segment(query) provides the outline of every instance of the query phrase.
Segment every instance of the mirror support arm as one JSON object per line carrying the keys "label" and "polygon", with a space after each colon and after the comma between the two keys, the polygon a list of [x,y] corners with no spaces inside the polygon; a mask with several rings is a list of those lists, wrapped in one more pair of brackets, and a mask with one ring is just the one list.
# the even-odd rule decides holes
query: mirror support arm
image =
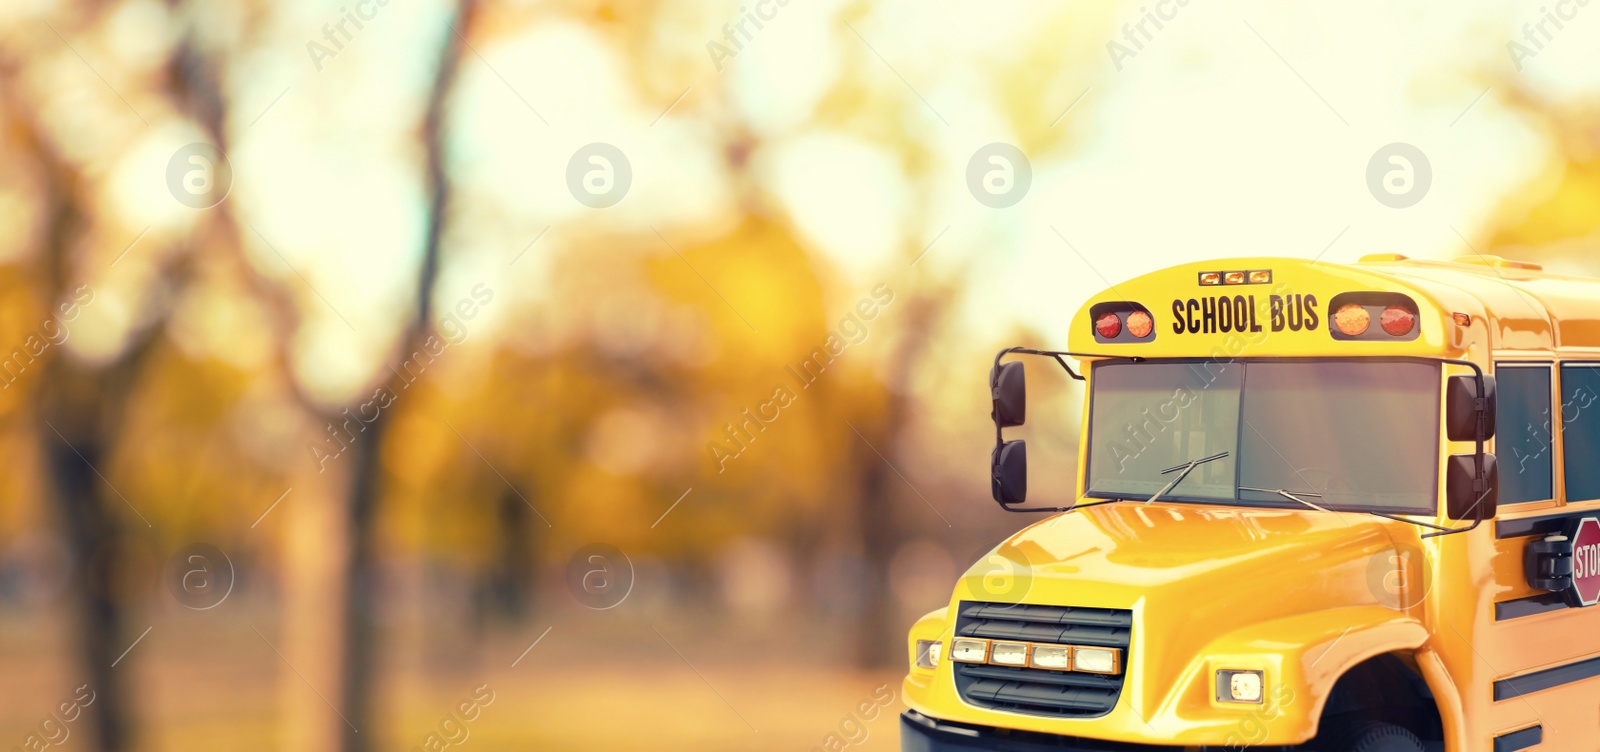
{"label": "mirror support arm", "polygon": [[1473,521],[1471,525],[1460,528],[1443,528],[1425,523],[1415,523],[1440,530],[1440,532],[1427,533],[1420,536],[1421,539],[1426,539],[1461,533],[1471,532],[1482,524],[1482,518]]}
{"label": "mirror support arm", "polygon": [[[995,358],[994,365],[998,367],[1006,355],[1014,353],[1045,356],[1053,358],[1066,372],[1072,379],[1086,382],[1086,378],[1073,369],[1062,356],[1078,358],[1089,357],[1116,357],[1099,354],[1044,350],[1021,347],[1011,347],[999,351]],[[1062,513],[1119,501],[1119,499],[1113,499],[1062,507],[1013,508],[1002,504],[1001,508],[1006,512],[1019,513]],[[996,431],[996,450],[1003,444],[1003,433],[997,418],[995,427]],[[1143,357],[1134,357],[1134,361],[1143,361]]]}
{"label": "mirror support arm", "polygon": [[1110,499],[1095,502],[1075,504],[1071,506],[1060,507],[1015,508],[1002,506],[1003,511],[1014,513],[1064,513],[1101,505],[1120,502],[1122,499]]}
{"label": "mirror support arm", "polygon": [[[1007,354],[1016,353],[1046,356],[1053,358],[1066,372],[1073,379],[1079,381],[1087,381],[1084,377],[1077,372],[1064,360],[1063,356],[1078,358],[1091,357],[1127,357],[1101,354],[1068,352],[1064,351],[1043,350],[1021,347],[1012,347],[1001,350],[996,356],[994,363],[997,367]],[[1129,358],[1135,362],[1143,361],[1143,357],[1136,356]]]}

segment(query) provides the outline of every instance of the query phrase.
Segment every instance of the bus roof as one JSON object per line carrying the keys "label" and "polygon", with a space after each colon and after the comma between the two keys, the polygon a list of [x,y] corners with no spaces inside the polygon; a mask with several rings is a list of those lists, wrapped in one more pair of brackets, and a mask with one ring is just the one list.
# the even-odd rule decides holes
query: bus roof
{"label": "bus roof", "polygon": [[[1397,254],[1375,254],[1350,264],[1270,257],[1224,259],[1173,266],[1118,284],[1088,300],[1074,318],[1068,344],[1071,351],[1119,357],[1270,357],[1405,356],[1474,358],[1518,352],[1553,355],[1600,356],[1600,280],[1547,273],[1539,265],[1480,254],[1451,261],[1416,260]],[[1356,303],[1369,313],[1368,331],[1352,339],[1331,325],[1336,303],[1340,311]],[[1411,309],[1417,326],[1403,337],[1390,335],[1378,319],[1391,305]],[[1125,327],[1110,339],[1096,331],[1096,320],[1116,312]],[[1155,329],[1146,337],[1133,336],[1138,327],[1126,317],[1137,310],[1150,313]]]}

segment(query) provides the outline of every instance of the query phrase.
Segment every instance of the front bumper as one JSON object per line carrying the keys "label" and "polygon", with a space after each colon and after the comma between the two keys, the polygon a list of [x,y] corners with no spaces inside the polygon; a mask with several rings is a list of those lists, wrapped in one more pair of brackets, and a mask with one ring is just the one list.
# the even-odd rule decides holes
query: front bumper
{"label": "front bumper", "polygon": [[1162,746],[1106,741],[979,726],[936,720],[910,709],[901,715],[901,752],[1066,752],[1182,752],[1199,748],[1175,746]]}

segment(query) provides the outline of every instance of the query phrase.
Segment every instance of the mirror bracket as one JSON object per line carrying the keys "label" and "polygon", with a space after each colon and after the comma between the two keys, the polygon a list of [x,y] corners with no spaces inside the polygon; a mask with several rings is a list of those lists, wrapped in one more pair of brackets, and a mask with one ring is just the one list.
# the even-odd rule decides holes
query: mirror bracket
{"label": "mirror bracket", "polygon": [[[1002,391],[1000,384],[1002,378],[1014,378],[1020,387],[1024,377],[1019,365],[1013,377],[1003,374],[1002,361],[1006,355],[1014,353],[1044,356],[1054,359],[1072,379],[1082,382],[1087,380],[1069,365],[1064,357],[1112,357],[1114,356],[1013,347],[1001,350],[996,356],[989,383],[994,409],[991,416],[995,424],[996,443],[991,458],[991,486],[996,501],[1006,512],[1021,513],[1060,513],[1111,502],[1104,501],[1061,507],[1016,508],[1010,505],[1023,503],[1026,492],[1026,450],[1024,441],[1004,441],[1003,428],[1021,425],[1025,413],[1025,398],[1022,404],[1012,405],[1001,399]],[[1134,362],[1144,360],[1140,357],[1133,357]]]}
{"label": "mirror bracket", "polygon": [[[1020,347],[1002,349],[995,357],[995,368],[999,367],[1003,358],[1008,354],[1014,353],[1038,355],[1052,357],[1066,372],[1073,379],[1079,381],[1086,381],[1085,377],[1077,373],[1061,356],[1078,357],[1105,357],[1090,354],[1061,351],[1051,351]],[[1139,357],[1134,360],[1141,360]]]}

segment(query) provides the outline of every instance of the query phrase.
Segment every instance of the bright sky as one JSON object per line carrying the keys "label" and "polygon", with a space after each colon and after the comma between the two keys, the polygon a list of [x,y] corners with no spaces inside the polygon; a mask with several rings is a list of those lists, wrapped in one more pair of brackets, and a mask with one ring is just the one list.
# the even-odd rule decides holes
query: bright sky
{"label": "bright sky", "polygon": [[[1510,85],[1526,86],[1564,101],[1600,90],[1600,10],[1560,2],[1298,3],[1145,0],[1117,5],[890,1],[855,7],[843,0],[735,1],[657,7],[643,39],[626,38],[534,4],[490,2],[501,21],[465,61],[450,155],[465,216],[438,295],[446,307],[485,280],[509,303],[543,294],[548,260],[603,232],[652,238],[651,227],[684,244],[726,228],[737,199],[720,150],[734,126],[756,137],[755,185],[855,290],[904,277],[906,258],[935,240],[916,273],[961,276],[970,283],[960,322],[969,335],[1028,322],[1058,344],[1080,300],[1112,283],[1187,259],[1260,254],[1349,260],[1379,250],[1428,257],[1460,256],[1505,203],[1548,163],[1546,136],[1505,104]],[[440,0],[388,4],[320,68],[307,51],[348,2],[303,0],[275,6],[265,43],[232,71],[241,119],[229,129],[247,242],[260,267],[295,289],[310,323],[296,345],[311,387],[343,400],[381,368],[412,285],[423,226],[415,122],[446,7]],[[155,111],[143,146],[112,168],[130,228],[180,233],[188,215],[138,197],[161,195],[161,163],[196,135]],[[1059,131],[1058,145],[1030,155],[1032,186],[1011,207],[980,204],[968,186],[968,163],[985,144],[1021,142]],[[631,164],[632,187],[616,206],[595,209],[576,202],[565,175],[574,151],[598,141],[620,148]],[[1397,141],[1414,145],[1431,165],[1432,185],[1414,207],[1386,207],[1368,190],[1367,164],[1379,148]],[[882,122],[827,123],[816,111],[841,89],[884,105]],[[105,50],[126,48],[163,21],[158,2],[129,4]],[[772,16],[718,69],[706,47],[754,9]],[[1132,53],[1115,62],[1107,43],[1129,44],[1147,10],[1168,16]],[[900,147],[926,155],[926,174],[906,175]],[[497,303],[477,325],[492,331],[516,306]],[[1506,45],[1511,41],[1530,45],[1519,72]],[[636,53],[650,62],[642,73],[627,68]],[[1570,15],[1558,29],[1540,10]]]}
{"label": "bright sky", "polygon": [[[1033,161],[1033,187],[1015,207],[993,210],[972,200],[961,177],[967,157],[986,142],[1016,140],[995,117],[985,91],[923,82],[918,88],[950,124],[938,126],[949,173],[936,211],[928,212],[925,239],[948,227],[925,262],[935,266],[979,262],[965,318],[969,328],[991,329],[1013,315],[1064,341],[1066,325],[1082,299],[1111,283],[1184,260],[1241,255],[1280,255],[1350,261],[1378,250],[1442,258],[1463,255],[1504,201],[1545,166],[1547,144],[1541,134],[1503,104],[1507,81],[1568,98],[1600,88],[1600,68],[1586,56],[1600,45],[1600,12],[1579,11],[1550,41],[1517,71],[1505,44],[1523,40],[1521,23],[1539,21],[1541,4],[1449,3],[1429,12],[1386,3],[1296,4],[1223,4],[1195,0],[1182,8],[1117,70],[1108,51],[1096,70],[1076,74],[1088,92],[1065,120],[1086,137],[1068,153]],[[844,145],[809,137],[792,146],[806,155],[778,180],[807,233],[847,265],[874,274],[859,246],[881,236],[905,202],[897,186],[843,137]],[[1429,160],[1434,179],[1421,201],[1403,210],[1380,204],[1367,187],[1366,165],[1377,149],[1395,141],[1416,145]],[[898,47],[939,49],[981,27],[917,25],[927,39]],[[854,164],[862,182],[842,187],[830,174],[836,163]],[[1115,14],[1120,23],[1139,23],[1143,3],[1124,3]],[[900,30],[871,20],[859,28],[868,39]],[[917,61],[896,66],[915,86]],[[1003,35],[991,40],[991,51],[1011,42]]]}

